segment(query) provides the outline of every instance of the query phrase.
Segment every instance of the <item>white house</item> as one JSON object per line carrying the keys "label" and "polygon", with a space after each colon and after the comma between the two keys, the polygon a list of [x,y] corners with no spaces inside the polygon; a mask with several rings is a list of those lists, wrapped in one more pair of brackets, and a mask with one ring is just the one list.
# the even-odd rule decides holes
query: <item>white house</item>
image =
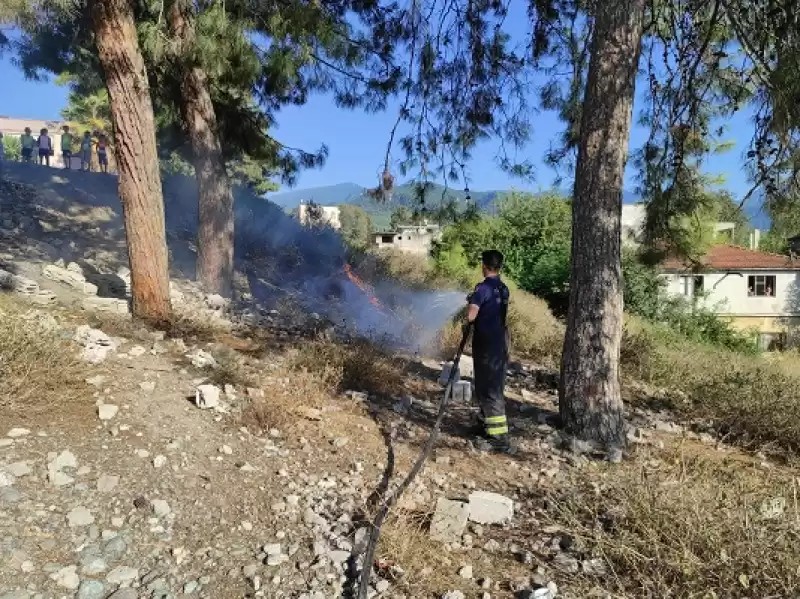
{"label": "white house", "polygon": [[[341,229],[340,210],[338,206],[324,206],[316,205],[315,208],[321,211],[318,224],[322,225],[326,225],[336,230]],[[306,201],[301,201],[297,211],[297,217],[301,224],[306,225],[312,224],[313,217],[310,210],[310,206]]]}
{"label": "white house", "polygon": [[404,252],[423,255],[427,255],[430,252],[433,242],[441,237],[441,228],[437,225],[425,225],[415,225],[399,226],[396,231],[379,232],[374,234],[373,242],[375,247],[382,249],[394,248]]}
{"label": "white house", "polygon": [[661,267],[669,292],[690,298],[702,295],[698,301],[722,316],[728,317],[734,326],[743,330],[758,330],[762,347],[767,348],[777,345],[796,345],[800,329],[800,261],[795,261],[786,256],[724,245],[719,245],[712,248],[702,260],[702,268],[693,271],[686,265],[675,259],[667,260]]}

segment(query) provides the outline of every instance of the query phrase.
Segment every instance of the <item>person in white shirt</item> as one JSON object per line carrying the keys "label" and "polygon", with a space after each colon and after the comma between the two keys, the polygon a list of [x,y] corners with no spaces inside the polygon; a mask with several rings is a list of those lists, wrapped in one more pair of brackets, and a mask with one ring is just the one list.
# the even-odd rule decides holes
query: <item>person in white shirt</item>
{"label": "person in white shirt", "polygon": [[52,146],[52,141],[48,134],[48,130],[43,128],[40,132],[40,135],[37,142],[39,157],[39,164],[46,164],[49,168],[50,164],[50,157],[53,153]]}
{"label": "person in white shirt", "polygon": [[0,132],[0,179],[2,179],[4,175],[4,162],[5,158],[4,141],[4,136],[2,132]]}

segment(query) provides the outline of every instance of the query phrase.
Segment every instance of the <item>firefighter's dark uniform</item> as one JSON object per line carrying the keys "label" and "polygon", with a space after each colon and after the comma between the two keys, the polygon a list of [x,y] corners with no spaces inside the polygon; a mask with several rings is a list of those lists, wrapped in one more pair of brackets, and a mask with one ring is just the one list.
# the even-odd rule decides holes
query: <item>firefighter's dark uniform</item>
{"label": "firefighter's dark uniform", "polygon": [[504,393],[505,377],[508,359],[508,341],[506,325],[506,317],[510,294],[508,287],[496,276],[490,276],[477,286],[469,298],[469,304],[478,306],[479,311],[474,323],[473,350],[475,394],[481,408],[486,436],[490,439],[507,439],[508,429],[505,406]]}

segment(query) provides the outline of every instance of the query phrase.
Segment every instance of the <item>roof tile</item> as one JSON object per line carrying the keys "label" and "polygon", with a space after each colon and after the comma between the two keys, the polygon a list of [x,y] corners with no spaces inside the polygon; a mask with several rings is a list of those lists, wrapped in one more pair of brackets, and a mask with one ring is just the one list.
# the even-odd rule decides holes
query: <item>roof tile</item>
{"label": "roof tile", "polygon": [[[719,245],[711,248],[701,261],[703,267],[709,270],[737,270],[760,269],[791,270],[800,270],[800,261],[793,262],[788,256],[752,250],[733,246]],[[691,266],[688,262],[674,258],[668,258],[662,264],[662,269],[672,271],[689,270]]]}

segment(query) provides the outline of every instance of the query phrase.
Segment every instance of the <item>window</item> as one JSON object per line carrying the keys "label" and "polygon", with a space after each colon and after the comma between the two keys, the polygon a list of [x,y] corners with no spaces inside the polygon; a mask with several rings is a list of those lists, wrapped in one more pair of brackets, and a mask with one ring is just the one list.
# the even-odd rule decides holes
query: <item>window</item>
{"label": "window", "polygon": [[748,295],[756,297],[771,297],[775,295],[775,275],[752,275],[748,277]]}
{"label": "window", "polygon": [[704,289],[704,276],[680,276],[680,286],[682,294],[688,297],[702,293]]}
{"label": "window", "polygon": [[704,291],[704,276],[695,276],[693,280],[693,289],[695,295],[700,294]]}

